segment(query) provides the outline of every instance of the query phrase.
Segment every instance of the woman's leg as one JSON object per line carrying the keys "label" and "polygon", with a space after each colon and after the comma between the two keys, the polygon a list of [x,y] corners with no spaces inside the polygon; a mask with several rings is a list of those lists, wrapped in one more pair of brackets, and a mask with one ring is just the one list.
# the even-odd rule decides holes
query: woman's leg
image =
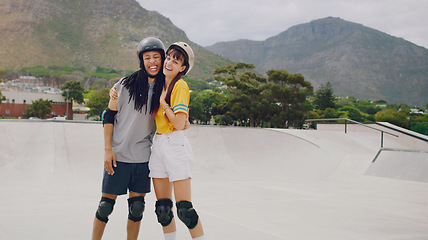
{"label": "woman's leg", "polygon": [[[171,199],[172,201],[172,184],[170,183],[168,178],[151,178],[153,179],[153,183],[156,196],[157,199]],[[172,220],[170,224],[166,226],[163,226],[163,231],[165,234],[174,232],[176,231],[175,218],[172,218]]]}
{"label": "woman's leg", "polygon": [[[191,180],[189,177],[188,179],[182,180],[177,181],[173,182],[174,192],[176,202],[184,201],[191,202]],[[196,226],[192,229],[189,228],[189,231],[193,239],[194,238],[195,238],[203,236],[204,234],[203,228],[200,220],[198,217],[198,222]]]}

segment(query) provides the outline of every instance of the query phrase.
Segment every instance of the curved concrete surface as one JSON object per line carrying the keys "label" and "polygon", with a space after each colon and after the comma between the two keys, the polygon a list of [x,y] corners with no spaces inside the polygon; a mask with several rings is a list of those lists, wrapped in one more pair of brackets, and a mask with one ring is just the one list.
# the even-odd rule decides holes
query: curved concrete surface
{"label": "curved concrete surface", "polygon": [[[330,126],[320,130],[291,130],[198,126],[191,126],[187,133],[192,145],[196,160],[193,181],[193,202],[203,221],[207,239],[260,239],[339,240],[347,239],[396,240],[417,240],[428,239],[428,183],[417,180],[402,180],[395,177],[403,163],[393,166],[392,176],[373,176],[365,173],[376,164],[372,162],[380,148],[378,132],[350,127],[348,134],[344,134],[343,128]],[[90,239],[94,214],[99,200],[103,166],[103,147],[102,126],[98,124],[20,120],[22,121],[0,121],[0,192],[0,239]],[[105,232],[104,239],[126,239],[127,197],[121,196],[118,200]],[[146,199],[147,206],[141,228],[139,239],[164,239],[154,213],[155,193],[150,193]],[[418,142],[415,147],[422,150],[418,163],[427,176],[428,144]],[[386,147],[409,148],[402,140],[386,137],[385,141]],[[177,222],[178,239],[191,239],[183,224]],[[387,153],[394,159],[402,157],[393,153]]]}

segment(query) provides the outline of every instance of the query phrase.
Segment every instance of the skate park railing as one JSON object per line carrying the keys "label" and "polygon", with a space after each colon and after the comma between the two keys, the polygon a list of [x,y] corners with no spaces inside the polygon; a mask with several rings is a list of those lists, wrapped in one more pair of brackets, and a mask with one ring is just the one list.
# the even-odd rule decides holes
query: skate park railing
{"label": "skate park railing", "polygon": [[383,145],[384,139],[384,133],[395,137],[399,137],[398,135],[385,131],[384,130],[373,127],[367,125],[350,119],[344,118],[330,118],[328,119],[308,119],[304,121],[308,122],[312,122],[331,121],[344,121],[345,135],[347,132],[347,125],[350,123],[356,124],[375,130],[381,132],[381,138],[380,140],[381,148],[383,148],[384,144]]}
{"label": "skate park railing", "polygon": [[420,140],[427,142],[428,142],[428,136],[420,133],[415,132],[410,130],[404,129],[388,123],[382,122],[376,122],[376,124],[381,126],[392,130],[411,137]]}

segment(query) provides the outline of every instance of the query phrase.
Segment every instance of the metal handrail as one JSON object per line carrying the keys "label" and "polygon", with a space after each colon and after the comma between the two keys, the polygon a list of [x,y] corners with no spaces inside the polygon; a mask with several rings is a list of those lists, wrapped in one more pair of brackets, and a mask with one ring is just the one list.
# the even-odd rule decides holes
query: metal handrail
{"label": "metal handrail", "polygon": [[365,125],[365,124],[349,119],[345,118],[332,118],[328,119],[308,119],[304,121],[308,122],[325,121],[337,121],[344,120],[345,122],[345,135],[347,132],[347,123],[348,121],[353,123],[358,124],[371,129],[382,132],[381,133],[381,148],[383,148],[383,138],[384,140],[383,134],[385,133],[391,135],[395,137],[399,137],[399,136],[394,134],[380,129]]}

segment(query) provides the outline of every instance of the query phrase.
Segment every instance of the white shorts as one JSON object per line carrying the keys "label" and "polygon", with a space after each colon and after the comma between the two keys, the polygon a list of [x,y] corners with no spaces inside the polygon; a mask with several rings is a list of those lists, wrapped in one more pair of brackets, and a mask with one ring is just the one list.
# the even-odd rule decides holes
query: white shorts
{"label": "white shorts", "polygon": [[187,179],[192,177],[192,170],[194,159],[193,153],[190,144],[184,131],[173,131],[173,132],[161,135],[157,134],[155,136],[149,163],[150,174],[148,175],[152,178],[169,178],[170,182]]}

